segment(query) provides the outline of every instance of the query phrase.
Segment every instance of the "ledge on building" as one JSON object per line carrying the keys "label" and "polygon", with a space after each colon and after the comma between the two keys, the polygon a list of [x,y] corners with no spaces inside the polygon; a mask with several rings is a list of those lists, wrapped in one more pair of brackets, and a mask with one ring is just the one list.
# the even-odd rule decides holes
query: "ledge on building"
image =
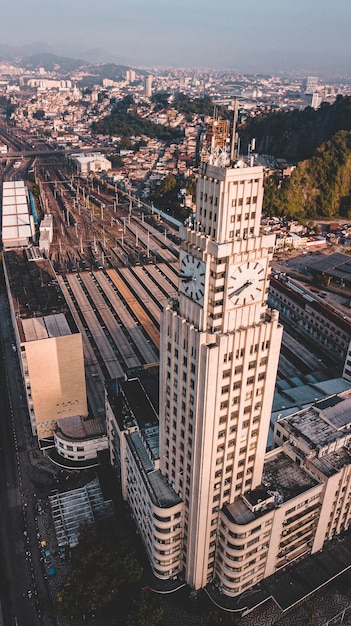
{"label": "ledge on building", "polygon": [[52,448],[47,454],[47,456],[53,464],[61,468],[68,470],[83,470],[88,469],[99,466],[100,464],[98,457],[93,458],[79,461],[76,461],[62,457],[56,450],[57,449]]}

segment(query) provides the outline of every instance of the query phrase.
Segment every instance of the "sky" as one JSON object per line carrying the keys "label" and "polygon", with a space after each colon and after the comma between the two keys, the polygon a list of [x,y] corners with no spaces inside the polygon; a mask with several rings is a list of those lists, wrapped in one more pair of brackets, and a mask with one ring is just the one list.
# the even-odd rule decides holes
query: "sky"
{"label": "sky", "polygon": [[240,0],[133,0],[18,0],[11,2],[0,1],[1,15],[0,43],[14,46],[43,42],[66,56],[76,56],[93,49],[104,49],[106,59],[134,66],[161,66],[227,68],[245,72],[302,71],[324,73],[351,74],[351,0]]}

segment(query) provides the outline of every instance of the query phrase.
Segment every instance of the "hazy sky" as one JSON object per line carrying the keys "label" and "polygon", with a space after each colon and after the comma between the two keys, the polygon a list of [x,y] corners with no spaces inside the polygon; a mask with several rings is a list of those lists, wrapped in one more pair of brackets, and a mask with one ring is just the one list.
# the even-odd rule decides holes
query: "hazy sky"
{"label": "hazy sky", "polygon": [[351,0],[240,0],[141,0],[19,0],[7,2],[0,0],[3,5],[1,13],[0,43],[14,45],[42,42],[55,46],[68,56],[73,52],[102,48],[111,54],[111,58],[132,65],[161,65],[219,67],[228,67],[245,71],[264,71],[284,69],[351,73]]}

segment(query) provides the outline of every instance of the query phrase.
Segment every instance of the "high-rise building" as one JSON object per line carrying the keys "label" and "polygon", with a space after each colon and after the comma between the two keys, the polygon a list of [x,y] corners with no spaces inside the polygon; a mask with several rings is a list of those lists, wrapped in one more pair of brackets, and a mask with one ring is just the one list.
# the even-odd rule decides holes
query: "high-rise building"
{"label": "high-rise building", "polygon": [[151,97],[152,93],[152,76],[150,75],[146,75],[144,81],[144,95],[148,97]]}
{"label": "high-rise building", "polygon": [[304,82],[304,93],[307,94],[312,94],[316,92],[318,87],[318,77],[312,76],[308,76]]}
{"label": "high-rise building", "polygon": [[[262,234],[260,227],[263,193],[263,167],[237,159],[234,149],[227,153],[227,141],[220,124],[218,137],[214,123],[209,132],[211,147],[200,167],[197,189],[196,210],[191,223],[181,229],[180,272],[179,296],[166,305],[161,319],[159,422],[149,405],[150,395],[142,402],[142,383],[134,379],[120,382],[108,398],[107,413],[111,459],[120,466],[123,495],[129,503],[156,577],[167,580],[178,576],[197,590],[212,582],[227,596],[240,598],[245,591],[300,557],[321,550],[325,541],[350,524],[351,513],[343,508],[351,488],[351,458],[346,450],[341,456],[339,446],[348,446],[349,437],[345,415],[350,399],[333,397],[276,425],[275,450],[265,453],[282,335],[277,312],[267,306],[268,285],[275,235]],[[331,512],[333,499],[338,503],[343,502],[336,513]],[[345,482],[345,490],[339,497],[340,480]]]}
{"label": "high-rise building", "polygon": [[135,81],[136,79],[136,72],[133,70],[127,70],[126,73],[126,81],[129,83],[131,83]]}

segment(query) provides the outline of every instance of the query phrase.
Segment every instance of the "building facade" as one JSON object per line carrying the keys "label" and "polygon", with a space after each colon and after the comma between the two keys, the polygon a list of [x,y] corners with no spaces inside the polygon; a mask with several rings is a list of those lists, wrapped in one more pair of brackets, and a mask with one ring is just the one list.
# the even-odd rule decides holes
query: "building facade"
{"label": "building facade", "polygon": [[265,452],[282,335],[277,312],[269,308],[267,301],[274,236],[262,234],[260,228],[263,181],[263,167],[237,161],[229,165],[210,157],[200,168],[195,215],[192,223],[182,229],[183,241],[180,252],[180,284],[178,297],[170,300],[164,310],[161,323],[158,419],[137,397],[136,380],[117,383],[114,394],[107,398],[107,415],[111,462],[120,468],[122,490],[145,546],[154,575],[167,582],[176,577],[196,590],[214,587],[227,597],[245,604],[245,592],[297,560],[321,550],[334,535],[348,529],[350,523],[351,471],[349,416],[350,392],[331,396],[276,423],[273,450]]}
{"label": "building facade", "polygon": [[[269,293],[269,302],[271,306],[278,310],[283,320],[290,324],[296,325],[298,331],[322,349],[327,350],[329,355],[338,363],[343,365],[349,352],[351,337],[351,322],[341,313],[332,308],[329,304],[300,285],[296,284],[293,280],[284,276],[271,277]],[[350,375],[350,364],[349,362],[345,378]]]}
{"label": "building facade", "polygon": [[163,315],[161,331],[160,394],[160,444],[161,471],[184,502],[183,568],[186,580],[197,590],[213,579],[216,561],[216,545],[221,509],[233,501],[241,494],[258,486],[261,480],[282,333],[277,314],[267,308],[268,279],[274,244],[274,235],[261,235],[260,230],[263,178],[263,167],[224,167],[203,162],[198,184],[195,226],[184,229],[184,242],[180,257],[181,282],[179,300],[167,306]]}

